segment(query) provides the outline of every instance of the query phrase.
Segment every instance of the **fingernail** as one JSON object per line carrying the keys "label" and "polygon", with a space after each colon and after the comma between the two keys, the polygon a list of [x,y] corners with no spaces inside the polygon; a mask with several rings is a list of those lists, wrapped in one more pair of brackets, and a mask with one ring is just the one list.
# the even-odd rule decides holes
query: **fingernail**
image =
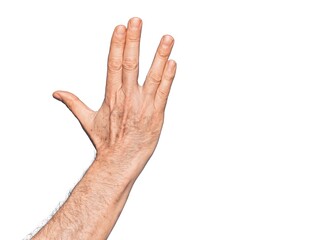
{"label": "fingernail", "polygon": [[118,34],[124,34],[125,32],[125,26],[121,25],[119,26],[117,26],[116,31]]}
{"label": "fingernail", "polygon": [[61,96],[57,93],[53,93],[53,97],[58,100],[61,101],[62,101],[62,100]]}
{"label": "fingernail", "polygon": [[140,26],[141,22],[141,19],[137,18],[132,18],[130,24],[131,22],[131,26],[136,28]]}
{"label": "fingernail", "polygon": [[173,37],[169,35],[167,35],[163,37],[163,44],[166,45],[170,45],[173,41]]}
{"label": "fingernail", "polygon": [[176,62],[172,60],[169,60],[168,65],[168,70],[171,71],[175,68],[176,64]]}

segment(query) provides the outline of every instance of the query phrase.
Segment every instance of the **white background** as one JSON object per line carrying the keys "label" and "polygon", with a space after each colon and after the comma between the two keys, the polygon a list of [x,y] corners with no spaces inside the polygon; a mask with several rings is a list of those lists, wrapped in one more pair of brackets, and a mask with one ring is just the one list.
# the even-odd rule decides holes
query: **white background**
{"label": "white background", "polygon": [[108,47],[113,28],[120,23],[126,24],[130,17],[139,16],[144,20],[140,67],[140,83],[144,79],[161,36],[170,33],[176,40],[172,58],[178,62],[178,71],[169,100],[163,132],[157,150],[135,185],[125,208],[109,240],[126,239],[217,239],[316,239],[316,233],[316,83],[316,10],[315,1],[293,0],[237,1],[180,1],[160,0],[155,2],[134,0],[99,1],[41,0],[1,0],[0,5],[0,98],[1,119],[0,181],[1,193],[0,201],[1,239],[21,239],[45,221],[78,181],[93,159],[95,153],[93,147],[75,119],[66,107],[52,98],[51,93],[56,89],[68,90],[75,93],[92,108],[97,109],[103,99]]}

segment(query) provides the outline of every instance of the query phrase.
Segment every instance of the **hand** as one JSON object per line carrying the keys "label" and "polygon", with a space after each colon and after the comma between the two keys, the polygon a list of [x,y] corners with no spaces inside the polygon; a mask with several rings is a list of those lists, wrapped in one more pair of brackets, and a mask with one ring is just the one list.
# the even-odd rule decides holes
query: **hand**
{"label": "hand", "polygon": [[108,60],[108,65],[105,98],[102,105],[98,111],[94,111],[89,108],[77,97],[71,93],[63,91],[58,91],[54,92],[53,96],[64,103],[76,117],[89,137],[96,149],[97,153],[104,161],[107,165],[120,171],[130,169],[138,175],[152,154],[158,142],[163,123],[165,107],[169,93],[176,71],[176,63],[172,60],[168,60],[174,43],[173,38],[168,35],[164,36],[159,45],[151,67],[149,71],[143,86],[138,85],[139,59],[139,51],[142,22],[140,18],[133,18],[129,20],[127,28],[122,25],[117,26],[113,33]]}

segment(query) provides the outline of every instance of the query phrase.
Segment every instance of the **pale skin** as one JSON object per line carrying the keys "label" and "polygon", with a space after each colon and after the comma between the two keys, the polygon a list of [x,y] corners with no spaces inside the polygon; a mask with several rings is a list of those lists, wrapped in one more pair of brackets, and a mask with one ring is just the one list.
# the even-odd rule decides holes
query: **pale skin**
{"label": "pale skin", "polygon": [[94,111],[89,108],[73,94],[65,91],[55,91],[53,96],[65,104],[78,120],[90,139],[96,150],[96,158],[82,178],[75,187],[67,200],[46,225],[32,238],[33,240],[46,239],[54,240],[61,239],[78,239],[83,240],[87,239],[102,240],[107,239],[117,220],[125,204],[134,183],[153,153],[157,145],[163,124],[165,108],[170,90],[176,71],[176,61],[168,60],[175,40],[169,35],[163,36],[159,45],[143,86],[138,85],[138,73],[139,51],[142,22],[140,18],[131,18],[128,23],[127,27],[120,25],[115,28],[111,41],[108,62],[105,96],[103,103],[98,111]]}

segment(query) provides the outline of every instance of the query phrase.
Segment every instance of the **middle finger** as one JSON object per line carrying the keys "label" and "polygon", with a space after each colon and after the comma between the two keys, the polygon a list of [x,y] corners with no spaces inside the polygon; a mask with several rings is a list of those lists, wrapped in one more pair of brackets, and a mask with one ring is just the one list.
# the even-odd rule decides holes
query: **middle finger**
{"label": "middle finger", "polygon": [[131,18],[128,24],[125,47],[123,58],[123,86],[128,94],[134,88],[138,85],[137,78],[138,80],[139,64],[139,58],[140,40],[141,34],[142,20],[138,18]]}

